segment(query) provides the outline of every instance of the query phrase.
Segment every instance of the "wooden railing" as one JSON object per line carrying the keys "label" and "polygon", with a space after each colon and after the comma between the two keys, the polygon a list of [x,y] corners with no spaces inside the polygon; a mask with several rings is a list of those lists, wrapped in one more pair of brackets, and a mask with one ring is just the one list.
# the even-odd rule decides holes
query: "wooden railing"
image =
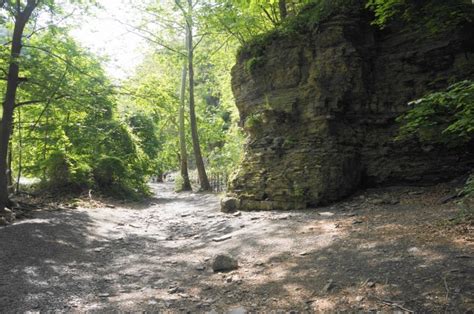
{"label": "wooden railing", "polygon": [[[208,175],[208,179],[211,186],[213,192],[225,192],[227,188],[227,183],[228,177],[227,173],[223,172],[209,172]],[[193,185],[199,186],[200,183],[199,178],[196,172],[192,172],[194,173],[190,173],[190,180],[192,185],[195,186]]]}

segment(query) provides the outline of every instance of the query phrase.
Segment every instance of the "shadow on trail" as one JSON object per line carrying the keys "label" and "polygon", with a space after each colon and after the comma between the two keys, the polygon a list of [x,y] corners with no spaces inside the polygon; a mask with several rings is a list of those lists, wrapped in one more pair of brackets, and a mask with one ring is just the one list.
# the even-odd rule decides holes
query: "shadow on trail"
{"label": "shadow on trail", "polygon": [[97,271],[104,267],[111,258],[107,257],[98,262],[94,255],[93,248],[103,245],[101,238],[90,238],[89,232],[92,222],[85,212],[66,211],[61,213],[55,212],[35,213],[36,218],[22,221],[10,226],[0,228],[0,307],[2,311],[13,312],[42,308],[43,303],[59,310],[73,295],[82,296],[84,287],[88,290],[97,283]]}
{"label": "shadow on trail", "polygon": [[[116,208],[114,220],[103,219],[110,212],[74,211],[37,213],[35,218],[0,229],[0,308],[6,312],[70,310],[87,311],[144,311],[153,312],[167,310],[224,311],[234,307],[243,307],[250,311],[275,309],[307,311],[362,310],[399,310],[403,308],[419,312],[466,311],[474,307],[474,264],[468,248],[454,244],[441,236],[436,242],[427,232],[421,231],[425,214],[414,208],[395,206],[359,213],[354,217],[333,209],[334,217],[323,217],[314,212],[254,212],[235,217],[218,213],[216,196],[205,194],[174,194],[169,186],[156,186],[161,189],[155,204],[140,210]],[[212,255],[223,252],[230,253],[239,259],[239,270],[224,274],[213,273],[210,267]],[[230,239],[214,243],[213,237],[231,235]],[[99,230],[105,223],[110,225],[105,233]],[[401,223],[401,216],[409,217]]]}

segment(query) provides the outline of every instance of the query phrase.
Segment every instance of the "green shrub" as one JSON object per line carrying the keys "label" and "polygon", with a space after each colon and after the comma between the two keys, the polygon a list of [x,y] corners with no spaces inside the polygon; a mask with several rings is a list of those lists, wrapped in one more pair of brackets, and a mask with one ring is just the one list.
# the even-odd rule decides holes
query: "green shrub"
{"label": "green shrub", "polygon": [[73,160],[71,169],[70,170],[71,183],[83,188],[87,188],[92,187],[94,183],[93,179],[92,168],[89,164],[81,160]]}
{"label": "green shrub", "polygon": [[106,194],[117,198],[126,199],[138,200],[149,194],[149,189],[147,185],[146,172],[144,169],[144,161],[140,160],[136,160],[127,166],[123,160],[116,157],[104,156],[97,161],[93,171],[94,175],[94,179],[100,191]]}
{"label": "green shrub", "polygon": [[127,169],[122,160],[116,157],[105,156],[99,159],[96,164],[94,168],[94,178],[98,185],[102,188],[107,188],[113,185],[119,184],[122,179],[127,177]]}
{"label": "green shrub", "polygon": [[367,8],[374,12],[375,17],[373,24],[383,28],[395,20],[401,21],[411,28],[420,28],[428,34],[446,33],[462,24],[472,22],[474,18],[474,7],[471,0],[433,0],[429,1],[409,0],[368,0],[366,4]]}
{"label": "green shrub", "polygon": [[46,183],[48,187],[66,189],[85,188],[89,187],[93,184],[91,167],[86,163],[78,158],[66,155],[64,152],[54,152],[49,157],[44,164],[44,168],[47,181]]}
{"label": "green shrub", "polygon": [[467,80],[451,85],[446,91],[432,93],[409,104],[414,107],[396,120],[401,123],[401,127],[398,137],[399,140],[415,136],[422,142],[437,143],[443,143],[450,147],[462,145],[468,143],[474,139],[474,81]]}
{"label": "green shrub", "polygon": [[[432,93],[409,104],[415,106],[396,120],[401,123],[400,131],[397,140],[402,140],[415,137],[421,142],[428,143],[444,144],[447,148],[454,147],[461,147],[468,145],[474,141],[474,81],[466,80],[452,85],[444,91]],[[472,207],[474,196],[474,176],[472,173],[466,183],[464,188],[461,192],[465,200],[461,201],[463,221],[474,218],[474,210]]]}
{"label": "green shrub", "polygon": [[184,181],[181,175],[177,175],[175,179],[174,186],[175,193],[176,192],[182,192],[183,185]]}
{"label": "green shrub", "polygon": [[256,70],[261,67],[265,64],[265,58],[261,56],[257,57],[252,57],[245,62],[245,70],[250,74],[254,74]]}
{"label": "green shrub", "polygon": [[463,191],[462,191],[465,196],[469,197],[474,198],[474,173],[472,173],[467,180],[464,188]]}
{"label": "green shrub", "polygon": [[57,152],[50,155],[48,159],[45,162],[44,166],[45,174],[49,184],[52,186],[59,186],[69,184],[70,180],[70,171],[71,165],[64,153],[60,152]]}
{"label": "green shrub", "polygon": [[262,126],[264,118],[263,113],[259,112],[258,113],[254,113],[249,115],[246,119],[245,121],[244,128],[248,130],[256,130]]}
{"label": "green shrub", "polygon": [[265,46],[277,39],[290,37],[295,38],[300,35],[311,31],[331,16],[338,14],[347,14],[363,8],[364,1],[360,0],[314,0],[303,8],[298,15],[289,17],[282,23],[270,31],[254,37],[239,49],[238,55],[245,55],[256,58],[248,65],[259,65],[264,62]]}

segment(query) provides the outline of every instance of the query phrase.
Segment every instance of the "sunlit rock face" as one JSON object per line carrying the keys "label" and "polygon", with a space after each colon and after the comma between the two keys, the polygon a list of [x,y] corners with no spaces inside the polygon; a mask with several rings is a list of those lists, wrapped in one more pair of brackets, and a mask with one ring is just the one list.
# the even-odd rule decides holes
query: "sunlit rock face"
{"label": "sunlit rock face", "polygon": [[350,194],[361,186],[444,180],[465,172],[472,157],[467,151],[451,151],[434,147],[425,147],[415,142],[394,142],[397,129],[395,118],[408,109],[407,103],[429,91],[444,88],[454,81],[474,75],[473,32],[463,30],[435,39],[423,36],[414,31],[375,30],[363,12],[356,10],[350,14],[335,16],[315,27],[310,27],[296,34],[275,36],[270,40],[242,51],[233,70],[233,89],[243,128],[248,135],[244,158],[229,184],[229,195],[235,197],[242,210],[298,209],[336,201]]}

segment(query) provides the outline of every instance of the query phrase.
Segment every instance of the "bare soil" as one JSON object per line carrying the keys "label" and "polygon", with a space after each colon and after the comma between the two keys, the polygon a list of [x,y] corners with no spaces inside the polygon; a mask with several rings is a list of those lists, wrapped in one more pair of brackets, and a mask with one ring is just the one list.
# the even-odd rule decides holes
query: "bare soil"
{"label": "bare soil", "polygon": [[[471,312],[474,308],[474,235],[471,225],[452,226],[449,221],[455,219],[459,209],[452,201],[441,205],[439,199],[451,192],[444,186],[427,188],[397,187],[364,191],[343,202],[327,207],[295,212],[244,212],[239,216],[220,213],[217,194],[175,193],[171,184],[152,184],[157,197],[142,204],[116,204],[112,206],[96,206],[56,211],[41,210],[33,212],[31,217],[0,229],[0,312],[36,312],[59,311],[74,312],[135,311],[246,312],[278,310],[306,312],[343,310],[362,311]],[[214,273],[211,268],[212,257],[219,253],[229,253],[239,260],[239,268],[229,273]],[[231,238],[218,242],[212,240],[226,235]]]}

